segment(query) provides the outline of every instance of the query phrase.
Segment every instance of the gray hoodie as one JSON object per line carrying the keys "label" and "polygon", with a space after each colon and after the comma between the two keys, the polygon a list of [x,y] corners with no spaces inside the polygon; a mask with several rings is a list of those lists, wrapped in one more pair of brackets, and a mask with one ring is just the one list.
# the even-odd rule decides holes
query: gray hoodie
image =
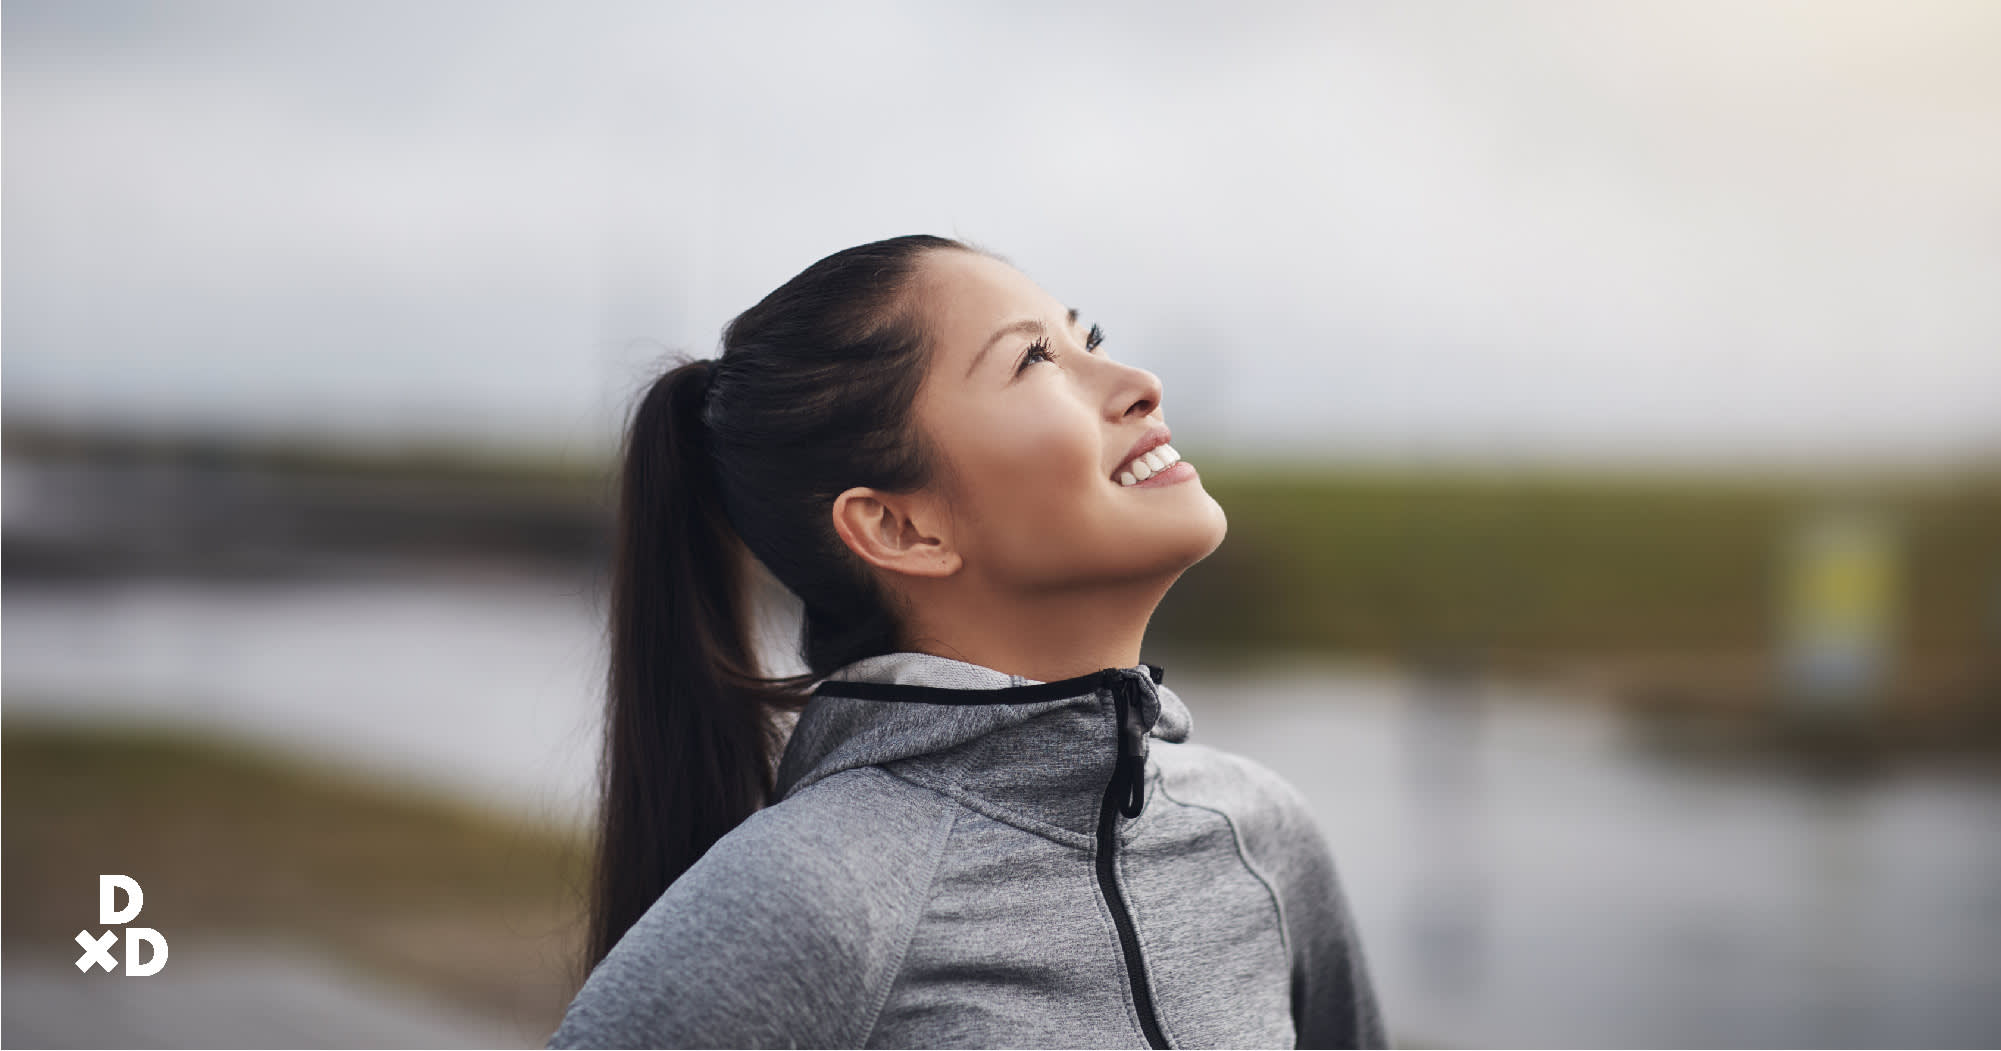
{"label": "gray hoodie", "polygon": [[1191,714],[1151,664],[1043,683],[945,657],[902,651],[854,662],[817,685],[778,765],[776,800],[727,834],[660,896],[587,978],[547,1047],[1386,1047],[1386,1033],[1334,861],[1307,803],[1293,786],[1258,762],[1189,741]]}

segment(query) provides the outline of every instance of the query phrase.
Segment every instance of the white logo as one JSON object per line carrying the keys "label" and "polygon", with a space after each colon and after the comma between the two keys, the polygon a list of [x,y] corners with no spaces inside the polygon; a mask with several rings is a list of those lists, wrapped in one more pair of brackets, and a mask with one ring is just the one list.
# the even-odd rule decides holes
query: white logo
{"label": "white logo", "polygon": [[[125,875],[101,874],[99,878],[100,895],[99,922],[108,927],[125,924],[137,917],[143,907],[143,893],[137,881]],[[168,959],[168,946],[165,938],[155,929],[148,927],[126,927],[125,972],[127,976],[149,976],[158,972]],[[109,929],[94,937],[86,928],[77,934],[75,940],[85,951],[75,964],[80,971],[89,972],[95,965],[101,965],[106,972],[115,973],[119,963],[109,950],[117,942],[118,932]],[[116,891],[121,889],[127,893],[128,901],[124,910],[116,907]],[[142,962],[139,958],[139,945],[143,943],[152,947],[152,957]]]}

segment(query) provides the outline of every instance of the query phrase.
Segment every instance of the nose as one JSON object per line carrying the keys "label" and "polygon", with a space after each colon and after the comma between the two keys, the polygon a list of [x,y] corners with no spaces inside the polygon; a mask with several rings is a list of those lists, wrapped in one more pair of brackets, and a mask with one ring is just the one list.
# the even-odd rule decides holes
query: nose
{"label": "nose", "polygon": [[1152,414],[1161,404],[1163,393],[1162,384],[1158,376],[1148,370],[1134,366],[1125,366],[1119,383],[1115,390],[1112,406],[1118,420],[1133,416],[1145,417]]}

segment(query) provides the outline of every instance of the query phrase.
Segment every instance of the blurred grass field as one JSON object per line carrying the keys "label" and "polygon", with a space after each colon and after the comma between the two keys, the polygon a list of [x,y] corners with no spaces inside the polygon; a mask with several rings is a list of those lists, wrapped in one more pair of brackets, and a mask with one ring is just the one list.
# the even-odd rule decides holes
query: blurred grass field
{"label": "blurred grass field", "polygon": [[1687,690],[1688,703],[1726,705],[1768,699],[1773,656],[1781,636],[1780,577],[1785,546],[1806,517],[1826,507],[1861,507],[1887,514],[1897,525],[1902,557],[1895,616],[1893,706],[1912,711],[1958,710],[2001,701],[2001,472],[1951,476],[1829,480],[1589,473],[1291,469],[1251,464],[1217,464],[1203,480],[1230,516],[1229,537],[1209,559],[1191,568],[1162,605],[1150,636],[1225,663],[1279,651],[1307,650],[1408,659],[1469,659],[1500,672],[1610,667],[1630,700],[1663,670],[1713,682],[1719,697]]}
{"label": "blurred grass field", "polygon": [[161,931],[176,948],[210,934],[289,939],[469,1010],[554,1030],[571,990],[568,970],[578,942],[584,853],[579,838],[367,781],[327,767],[178,730],[45,725],[9,718],[0,737],[4,761],[5,944],[75,954],[71,941],[78,929],[96,926],[98,873],[121,873],[137,879],[145,893],[140,922]]}

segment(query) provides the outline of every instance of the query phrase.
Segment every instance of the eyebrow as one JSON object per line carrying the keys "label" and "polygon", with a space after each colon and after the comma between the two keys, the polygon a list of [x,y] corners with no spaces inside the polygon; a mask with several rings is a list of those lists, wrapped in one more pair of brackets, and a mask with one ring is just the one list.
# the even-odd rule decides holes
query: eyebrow
{"label": "eyebrow", "polygon": [[[986,354],[994,345],[1007,336],[1015,334],[1028,334],[1041,335],[1046,334],[1046,328],[1039,319],[1024,319],[1005,326],[995,332],[975,356],[965,374],[969,378],[977,369]],[[1078,308],[1069,308],[1067,312],[1067,320],[1074,325],[1080,316]]]}

